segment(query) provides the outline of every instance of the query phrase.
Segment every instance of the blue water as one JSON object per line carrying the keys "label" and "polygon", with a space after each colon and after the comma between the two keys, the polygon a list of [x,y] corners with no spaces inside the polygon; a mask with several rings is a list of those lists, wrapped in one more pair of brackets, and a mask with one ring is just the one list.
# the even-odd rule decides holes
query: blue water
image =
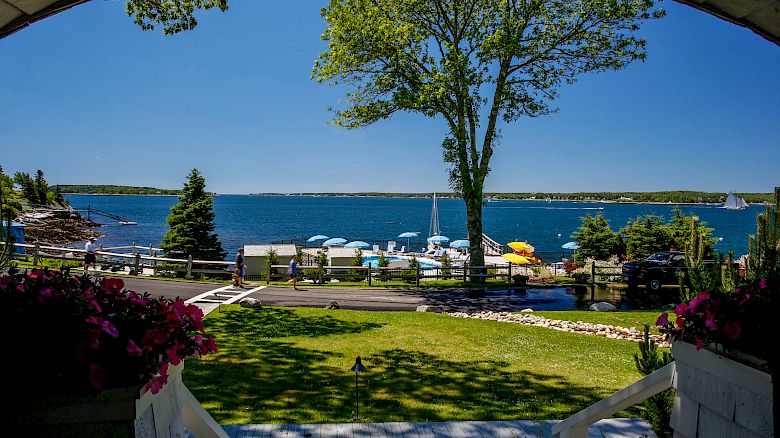
{"label": "blue water", "polygon": [[[304,239],[316,234],[377,243],[388,240],[396,240],[397,246],[404,245],[409,249],[418,250],[425,245],[431,208],[431,199],[320,197],[270,197],[239,195],[221,195],[214,198],[216,229],[225,249],[232,255],[240,245],[291,239]],[[501,243],[526,239],[540,251],[561,251],[561,245],[571,240],[570,235],[579,225],[581,216],[603,212],[615,230],[624,226],[628,219],[647,214],[659,214],[667,219],[672,216],[673,205],[623,204],[528,201],[498,201],[485,204],[483,215],[484,232]],[[140,196],[96,196],[70,195],[66,197],[76,209],[89,206],[125,217],[139,225],[119,225],[107,218],[93,217],[97,222],[107,224],[99,229],[105,236],[98,240],[103,246],[126,245],[134,242],[140,245],[159,245],[167,229],[166,218],[171,207],[179,201],[176,197]],[[755,231],[755,216],[764,209],[756,206],[740,211],[730,211],[711,206],[685,206],[681,210],[697,215],[714,230],[714,236],[723,238],[715,247],[722,252],[733,251],[739,255],[747,252],[747,236]],[[459,199],[439,199],[438,203],[441,232],[452,240],[466,238],[466,215],[464,203]],[[395,237],[406,231],[420,232],[420,238],[409,240]]]}
{"label": "blue water", "polygon": [[[378,265],[379,256],[369,255],[363,255],[363,266],[370,266],[375,269]],[[439,265],[422,261],[418,259],[418,263],[421,268],[426,268],[439,267]],[[390,261],[407,261],[410,259],[407,257],[393,256],[385,256]]]}

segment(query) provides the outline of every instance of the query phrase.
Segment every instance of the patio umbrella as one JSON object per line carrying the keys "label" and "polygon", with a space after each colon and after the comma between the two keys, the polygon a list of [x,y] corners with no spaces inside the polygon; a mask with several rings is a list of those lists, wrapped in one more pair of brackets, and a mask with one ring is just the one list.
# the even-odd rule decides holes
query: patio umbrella
{"label": "patio umbrella", "polygon": [[531,253],[534,252],[534,247],[526,242],[522,242],[514,241],[516,242],[511,242],[507,245],[511,248],[516,251]]}
{"label": "patio umbrella", "polygon": [[469,248],[470,244],[469,240],[461,239],[463,240],[456,240],[451,242],[449,246],[452,248]]}
{"label": "patio umbrella", "polygon": [[309,242],[309,243],[321,240],[325,240],[329,239],[329,237],[324,235],[317,235],[313,236],[306,240]]}
{"label": "patio umbrella", "polygon": [[441,243],[448,242],[450,239],[447,237],[439,235],[428,237],[427,240],[430,243]]}
{"label": "patio umbrella", "polygon": [[503,254],[502,257],[506,260],[512,263],[520,265],[530,264],[530,261],[526,258],[513,253],[509,253],[507,254]]}
{"label": "patio umbrella", "polygon": [[399,235],[398,238],[407,238],[407,247],[410,247],[410,238],[419,236],[419,232],[404,232]]}
{"label": "patio umbrella", "polygon": [[342,245],[347,242],[347,240],[342,238],[332,238],[327,240],[322,243],[322,246],[328,246],[326,247],[334,246],[338,246]]}
{"label": "patio umbrella", "polygon": [[580,246],[575,243],[577,242],[567,242],[566,244],[562,245],[563,250],[564,249],[571,250],[576,250],[580,248]]}
{"label": "patio umbrella", "polygon": [[345,248],[356,248],[365,249],[370,247],[371,246],[367,243],[363,241],[353,241],[344,245]]}

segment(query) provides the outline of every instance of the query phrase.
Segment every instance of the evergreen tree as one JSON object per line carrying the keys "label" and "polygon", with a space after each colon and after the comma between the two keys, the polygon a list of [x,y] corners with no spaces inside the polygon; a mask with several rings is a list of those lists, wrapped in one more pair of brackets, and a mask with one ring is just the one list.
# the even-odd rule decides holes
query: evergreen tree
{"label": "evergreen tree", "polygon": [[185,256],[191,256],[196,259],[213,260],[223,260],[226,254],[215,232],[213,202],[210,194],[205,191],[205,179],[197,169],[193,169],[190,173],[180,196],[180,203],[171,208],[171,212],[167,219],[169,229],[164,238],[162,247],[165,251]]}
{"label": "evergreen tree", "polygon": [[[667,231],[671,240],[671,245],[681,251],[691,244],[692,238],[692,230],[695,230],[700,235],[703,254],[704,258],[711,258],[713,255],[713,246],[717,240],[711,237],[713,229],[707,227],[707,223],[699,220],[695,215],[686,216],[681,209],[676,207],[673,211],[673,215],[667,226]],[[698,222],[694,228],[694,222]]]}
{"label": "evergreen tree", "polygon": [[626,247],[626,254],[629,259],[641,259],[649,256],[656,252],[665,251],[669,250],[672,244],[672,240],[665,225],[662,217],[655,215],[647,215],[643,217],[638,217],[634,220],[629,220],[627,224],[621,231],[625,237]]}
{"label": "evergreen tree", "polygon": [[572,237],[580,247],[579,252],[579,257],[590,258],[597,260],[608,260],[612,255],[616,255],[620,252],[621,246],[621,242],[620,235],[611,229],[608,221],[604,218],[602,213],[599,213],[595,216],[587,215],[581,218],[581,224],[578,230],[573,233]]}
{"label": "evergreen tree", "polygon": [[16,172],[14,175],[14,182],[20,186],[24,197],[30,204],[40,204],[40,203],[34,180],[30,176],[27,172]]}
{"label": "evergreen tree", "polygon": [[49,205],[48,198],[48,194],[49,190],[48,185],[44,177],[44,172],[38,168],[34,182],[34,188],[37,194],[38,204],[45,205]]}

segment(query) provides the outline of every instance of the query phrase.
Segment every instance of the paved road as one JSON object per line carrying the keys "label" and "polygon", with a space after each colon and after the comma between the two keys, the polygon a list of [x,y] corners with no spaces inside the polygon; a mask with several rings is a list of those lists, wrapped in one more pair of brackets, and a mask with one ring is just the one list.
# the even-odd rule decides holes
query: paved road
{"label": "paved road", "polygon": [[[297,291],[289,287],[270,286],[249,295],[253,298],[259,299],[264,305],[298,307],[323,307],[334,300],[344,309],[366,310],[413,311],[420,305],[438,306],[447,311],[457,311],[500,310],[517,311],[538,303],[521,292],[470,290],[455,289],[449,290],[380,289],[307,287],[303,284]],[[139,292],[147,292],[157,296],[191,298],[205,292],[225,286],[217,283],[205,283],[183,282],[136,278],[124,278],[127,288]]]}

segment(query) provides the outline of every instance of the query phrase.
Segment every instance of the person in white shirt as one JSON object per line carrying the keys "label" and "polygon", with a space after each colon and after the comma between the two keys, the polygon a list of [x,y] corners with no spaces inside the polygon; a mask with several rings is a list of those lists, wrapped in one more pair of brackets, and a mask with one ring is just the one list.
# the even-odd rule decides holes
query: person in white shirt
{"label": "person in white shirt", "polygon": [[95,242],[96,242],[96,238],[92,237],[87,242],[85,246],[85,250],[86,252],[84,260],[84,273],[86,276],[90,263],[93,267],[93,269],[96,269],[96,252],[97,250]]}

